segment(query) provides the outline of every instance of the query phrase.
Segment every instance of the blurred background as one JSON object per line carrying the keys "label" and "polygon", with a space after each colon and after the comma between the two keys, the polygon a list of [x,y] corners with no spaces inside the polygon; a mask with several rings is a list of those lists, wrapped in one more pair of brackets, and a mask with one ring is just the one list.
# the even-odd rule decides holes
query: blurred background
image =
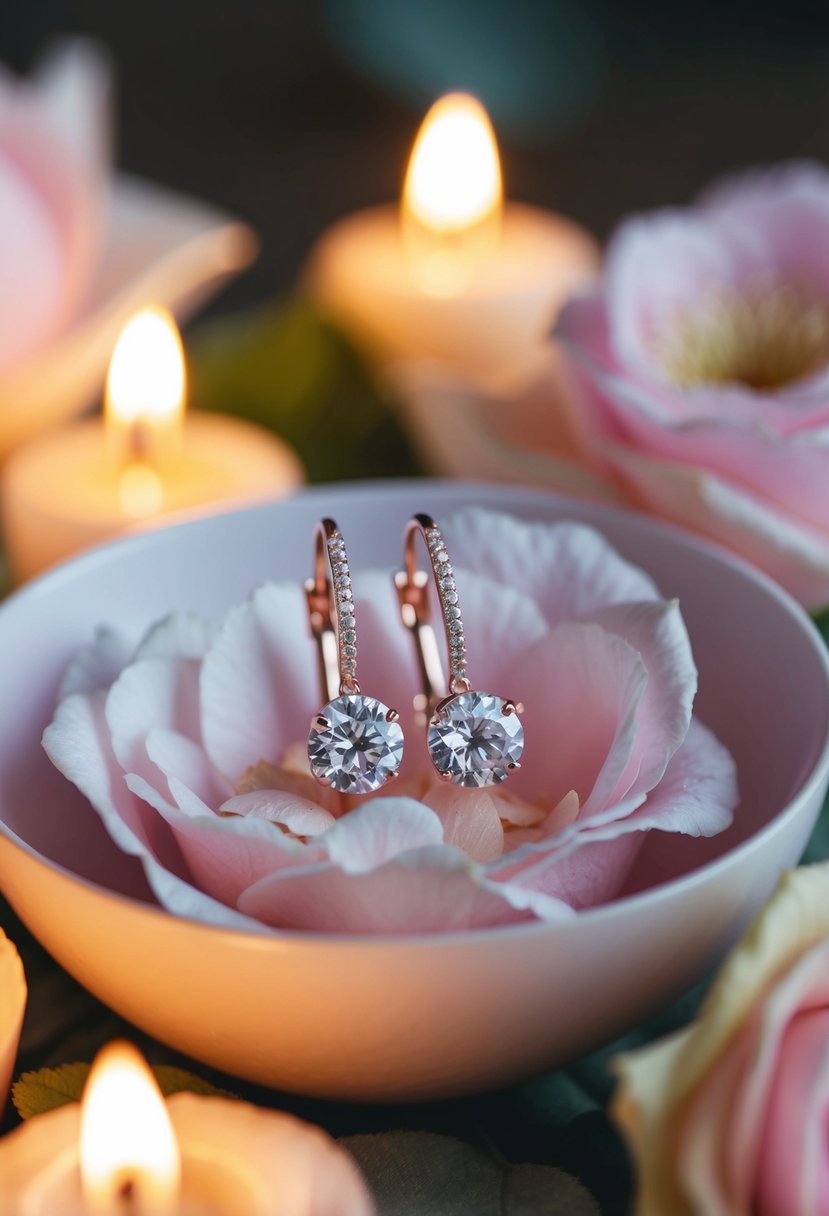
{"label": "blurred background", "polygon": [[714,175],[740,166],[806,155],[829,161],[829,9],[803,0],[763,4],[740,0],[658,3],[648,0],[375,0],[334,0],[291,3],[274,0],[37,0],[5,0],[0,25],[0,59],[22,72],[56,33],[91,32],[110,48],[118,73],[118,159],[120,167],[215,202],[251,221],[264,240],[260,262],[212,306],[215,314],[287,292],[313,239],[334,219],[359,207],[397,197],[412,139],[428,102],[450,87],[475,91],[489,108],[498,132],[508,195],[571,214],[603,239],[624,212],[688,199]]}

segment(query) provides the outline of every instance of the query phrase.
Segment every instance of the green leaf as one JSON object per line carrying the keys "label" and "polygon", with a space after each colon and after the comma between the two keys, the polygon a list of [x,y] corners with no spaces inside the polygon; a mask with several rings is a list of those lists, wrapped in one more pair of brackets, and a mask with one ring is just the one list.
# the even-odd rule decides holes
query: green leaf
{"label": "green leaf", "polygon": [[[15,1108],[22,1119],[27,1119],[57,1108],[80,1100],[91,1066],[87,1063],[74,1063],[55,1068],[47,1068],[23,1074],[12,1087],[12,1097]],[[185,1070],[173,1066],[159,1065],[150,1067],[165,1098],[177,1092],[190,1092],[203,1095],[233,1098],[237,1096]]]}
{"label": "green leaf", "polygon": [[430,1133],[397,1131],[389,1133],[348,1137],[339,1141],[356,1159],[374,1195],[379,1216],[421,1216],[428,1211],[448,1216],[599,1216],[599,1209],[589,1193],[571,1176],[549,1166],[503,1164],[460,1140]]}
{"label": "green leaf", "polygon": [[306,299],[298,297],[286,302],[204,324],[188,336],[188,358],[192,403],[200,408],[236,415],[271,429],[297,450],[312,482],[377,477],[417,475],[418,468],[391,406],[373,374],[347,338]]}

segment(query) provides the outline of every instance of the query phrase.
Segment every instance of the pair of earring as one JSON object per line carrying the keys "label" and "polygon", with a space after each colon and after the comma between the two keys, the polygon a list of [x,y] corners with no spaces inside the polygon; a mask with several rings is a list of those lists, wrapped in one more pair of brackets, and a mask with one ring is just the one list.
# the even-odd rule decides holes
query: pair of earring
{"label": "pair of earring", "polygon": [[[409,520],[404,533],[404,567],[395,577],[402,621],[412,634],[423,690],[414,700],[418,721],[426,727],[427,745],[433,766],[442,779],[463,787],[481,787],[499,783],[519,767],[524,741],[520,703],[472,688],[468,678],[462,618],[454,575],[440,530],[432,518],[420,513]],[[362,693],[357,678],[357,638],[355,606],[350,568],[344,539],[333,520],[325,519],[316,525],[314,575],[305,585],[313,636],[317,645],[324,705],[312,720],[308,741],[308,755],[312,774],[319,783],[347,795],[376,791],[398,775],[405,742],[397,711]],[[432,579],[437,588],[450,664],[450,677],[446,682],[431,619],[429,592]],[[426,544],[430,571],[418,569],[415,549],[419,536]]]}

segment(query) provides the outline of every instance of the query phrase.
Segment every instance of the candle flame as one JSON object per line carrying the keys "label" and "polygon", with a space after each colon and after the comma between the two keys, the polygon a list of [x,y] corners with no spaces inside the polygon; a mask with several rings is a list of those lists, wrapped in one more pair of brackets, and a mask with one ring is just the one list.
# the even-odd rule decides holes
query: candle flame
{"label": "candle flame", "polygon": [[488,114],[480,102],[468,94],[452,93],[441,98],[429,110],[421,126],[412,151],[404,188],[404,205],[423,226],[438,234],[457,232],[471,227],[501,209],[502,183],[496,139]]}
{"label": "candle flame", "polygon": [[105,422],[109,446],[120,474],[118,491],[122,511],[132,518],[144,518],[162,509],[164,494],[159,468],[178,452],[186,394],[186,373],[182,342],[172,314],[160,307],[146,307],[134,314],[121,333],[115,347],[108,372],[105,401]]}
{"label": "candle flame", "polygon": [[467,288],[478,267],[498,242],[503,198],[502,180],[496,138],[486,110],[473,96],[455,92],[439,99],[426,114],[413,148],[404,185],[402,205],[404,239],[407,245],[410,265],[420,287],[435,295],[454,295]]}
{"label": "candle flame", "polygon": [[110,1043],[99,1053],[92,1067],[82,1100],[80,1140],[80,1164],[82,1187],[87,1210],[91,1213],[111,1213],[118,1210],[122,1197],[129,1196],[135,1214],[152,1211],[155,1216],[166,1216],[177,1211],[181,1169],[179,1149],[165,1104],[154,1078],[139,1052],[127,1042]]}
{"label": "candle flame", "polygon": [[182,414],[185,396],[185,368],[183,347],[175,321],[168,311],[160,307],[145,307],[134,314],[121,332],[112,355],[107,378],[106,412],[123,424],[168,423]]}

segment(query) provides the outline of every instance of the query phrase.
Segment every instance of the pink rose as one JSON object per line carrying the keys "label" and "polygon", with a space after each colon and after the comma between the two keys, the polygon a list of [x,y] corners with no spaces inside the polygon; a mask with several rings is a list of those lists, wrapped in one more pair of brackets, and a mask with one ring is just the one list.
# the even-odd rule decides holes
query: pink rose
{"label": "pink rose", "polygon": [[108,67],[87,44],[74,41],[45,61],[31,81],[19,80],[0,67],[0,266],[0,374],[36,353],[65,330],[83,305],[101,254],[109,174]]}
{"label": "pink rose", "polygon": [[134,311],[148,303],[165,304],[179,316],[186,316],[229,276],[248,264],[255,252],[255,240],[248,228],[204,205],[130,176],[112,173],[110,139],[110,72],[107,57],[92,43],[74,39],[64,43],[44,61],[30,80],[20,80],[0,66],[0,429],[0,460],[27,437],[90,406],[101,392],[108,362],[120,330]]}
{"label": "pink rose", "polygon": [[578,524],[530,524],[489,512],[468,509],[447,522],[446,537],[458,574],[472,676],[478,687],[524,701],[527,742],[520,771],[505,786],[475,792],[443,784],[435,777],[411,710],[417,679],[411,640],[401,625],[389,570],[358,573],[355,581],[363,688],[399,710],[407,741],[401,776],[389,792],[367,798],[340,819],[328,794],[309,775],[305,741],[318,693],[303,590],[297,584],[267,584],[230,612],[218,628],[193,616],[175,615],[152,628],[136,648],[107,630],[72,664],[44,744],[53,762],[86,794],[121,848],[140,857],[157,897],[171,912],[217,923],[351,933],[433,932],[563,916],[616,895],[649,829],[709,836],[728,826],[737,797],[733,760],[692,713],[697,675],[677,601],[663,601],[649,578],[617,555],[597,532]]}
{"label": "pink rose", "polygon": [[826,1216],[829,1206],[829,862],[787,873],[774,896],[721,970],[694,1025],[669,1038],[616,1060],[620,1082],[613,1115],[626,1135],[638,1167],[638,1216]]}
{"label": "pink rose", "polygon": [[829,187],[829,173],[818,165],[796,164],[749,175],[710,191],[694,208],[667,210],[625,221],[610,244],[603,279],[592,293],[567,305],[558,325],[575,386],[574,401],[589,459],[624,486],[634,502],[730,547],[769,572],[810,608],[829,602]]}

